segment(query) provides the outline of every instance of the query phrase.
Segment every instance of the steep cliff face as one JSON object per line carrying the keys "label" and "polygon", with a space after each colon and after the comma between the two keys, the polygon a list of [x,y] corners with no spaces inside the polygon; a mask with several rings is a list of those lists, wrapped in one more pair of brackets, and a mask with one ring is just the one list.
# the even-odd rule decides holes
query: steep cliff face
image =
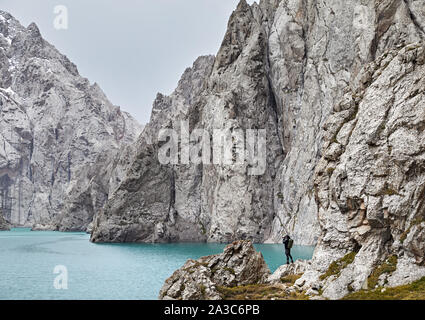
{"label": "steep cliff face", "polygon": [[[242,238],[248,238],[261,242],[269,237],[274,213],[274,183],[279,165],[283,158],[283,151],[279,135],[276,105],[267,72],[268,61],[267,36],[264,28],[261,24],[262,14],[260,10],[254,10],[243,1],[231,17],[228,30],[216,59],[209,57],[200,58],[183,76],[176,91],[169,97],[159,96],[154,105],[152,120],[148,126],[157,130],[145,130],[144,135],[152,140],[152,145],[148,146],[143,142],[138,145],[139,152],[128,172],[129,179],[122,184],[95,223],[92,241],[230,241]],[[240,163],[234,160],[230,165],[213,164],[209,161],[168,166],[160,165],[158,158],[158,130],[162,128],[173,128],[181,132],[182,120],[187,121],[190,133],[197,129],[207,131],[208,140],[213,139],[214,129],[224,129],[244,135],[247,129],[267,129],[267,141],[258,152],[265,156],[261,174],[247,174],[252,170],[258,169],[262,163]],[[150,168],[139,164],[148,161]],[[132,175],[138,178],[137,183],[132,179]],[[213,161],[214,154],[208,159]],[[135,199],[135,206],[131,203]]]}
{"label": "steep cliff face", "polygon": [[[176,240],[185,241],[201,241],[205,239],[205,235],[201,234],[199,221],[200,209],[200,192],[199,188],[202,178],[202,166],[177,166],[161,164],[158,159],[159,149],[162,145],[158,143],[160,129],[171,128],[179,129],[181,120],[191,119],[199,114],[195,103],[204,87],[204,81],[211,71],[214,60],[213,56],[199,57],[192,68],[187,69],[174,93],[170,97],[159,94],[154,103],[150,121],[144,129],[135,146],[136,150],[126,171],[126,177],[114,192],[104,208],[94,221],[94,229],[92,235],[92,241],[130,242],[135,241],[143,242]],[[178,213],[180,206],[186,208]]]}
{"label": "steep cliff face", "polygon": [[[205,70],[189,78],[187,72],[175,93],[169,97],[159,96],[154,105],[153,117],[149,126],[156,128],[149,137],[156,140],[160,127],[179,128],[180,120],[190,120],[189,129],[204,128],[210,132],[218,128],[267,130],[267,144],[264,150],[266,164],[264,172],[258,176],[246,174],[249,164],[167,166],[160,165],[157,156],[159,147],[157,141],[152,141],[152,145],[138,143],[138,154],[128,171],[133,177],[120,186],[96,224],[92,241],[175,241],[182,240],[231,241],[235,239],[246,238],[261,242],[279,242],[283,233],[290,233],[298,244],[311,244],[316,242],[320,232],[314,189],[314,170],[322,155],[322,148],[328,131],[324,125],[333,108],[339,103],[363,66],[390,49],[400,45],[419,41],[423,36],[424,9],[419,1],[338,1],[264,0],[250,6],[242,0],[230,18],[227,31],[217,56]],[[196,90],[188,89],[194,93],[190,99],[181,87],[183,82],[190,89],[190,81],[196,82]],[[148,171],[141,163],[148,163],[153,169]]]}
{"label": "steep cliff face", "polygon": [[[363,288],[373,289],[375,285],[401,285],[425,276],[425,70],[425,44],[421,42],[402,46],[388,51],[364,68],[346,91],[341,102],[334,107],[334,111],[326,123],[326,142],[324,146],[324,154],[316,170],[315,184],[322,234],[314,255],[312,270],[304,275],[307,285],[320,279],[324,296],[331,298],[340,298],[351,291]],[[325,274],[330,262],[349,254],[354,257],[349,264],[338,273],[325,277],[319,274]]]}
{"label": "steep cliff face", "polygon": [[[162,114],[152,118],[150,126],[157,129],[150,138],[157,139],[160,126],[179,129],[180,120],[188,120],[190,129],[203,128],[211,132],[218,128],[243,129],[267,129],[265,168],[261,175],[248,175],[249,164],[217,165],[189,165],[167,166],[159,165],[157,154],[159,147],[155,140],[151,146],[142,143],[138,147],[139,153],[128,171],[137,176],[138,184],[132,179],[120,187],[97,222],[92,241],[167,241],[190,240],[227,241],[246,238],[261,242],[279,242],[283,233],[290,233],[298,244],[311,244],[316,242],[320,232],[314,189],[314,170],[322,155],[322,147],[326,136],[325,121],[365,64],[373,61],[384,52],[401,44],[419,41],[423,35],[423,8],[418,1],[338,1],[264,0],[250,6],[242,0],[232,15],[221,47],[212,65],[196,77],[182,78],[190,89],[190,81],[195,81],[197,89],[189,100],[180,85],[172,96],[158,98],[154,106],[154,114]],[[140,164],[146,160],[156,168],[150,173],[159,178],[159,182],[152,181]],[[138,199],[136,205],[128,204],[133,197]],[[169,116],[175,121],[164,122]],[[149,190],[142,186],[149,182]]]}
{"label": "steep cliff face", "polygon": [[[43,39],[36,25],[32,23],[27,29],[7,13],[0,11],[0,199],[0,203],[6,218],[14,225],[34,226],[36,228],[56,228],[56,220],[66,206],[69,188],[78,182],[84,184],[89,177],[82,174],[87,167],[96,163],[99,155],[103,152],[114,153],[118,148],[135,140],[140,131],[140,126],[127,114],[111,104],[101,90],[96,84],[92,85],[78,74],[76,66]],[[81,216],[82,221],[75,227],[78,229],[86,227],[90,218]]]}
{"label": "steep cliff face", "polygon": [[130,144],[122,146],[118,149],[111,149],[106,152],[101,152],[98,156],[94,164],[85,167],[80,170],[76,179],[69,184],[67,191],[67,199],[61,212],[55,220],[55,226],[60,231],[73,231],[86,230],[91,233],[93,219],[102,209],[110,195],[114,192],[125,177],[125,170],[129,165],[132,158],[135,152],[135,144]]}
{"label": "steep cliff face", "polygon": [[[323,126],[334,105],[338,103],[351,80],[355,78],[363,65],[381,55],[386,49],[393,48],[398,44],[419,41],[423,33],[416,17],[423,17],[423,10],[417,1],[275,1],[275,13],[268,23],[270,27],[269,36],[270,76],[280,114],[280,127],[282,131],[284,149],[286,153],[276,180],[276,186],[283,198],[275,202],[275,216],[271,238],[277,242],[282,224],[288,226],[297,243],[311,243],[319,232],[317,217],[318,210],[313,194],[314,169],[322,153],[321,149],[324,135]],[[270,8],[272,2],[262,1],[262,7]]]}
{"label": "steep cliff face", "polygon": [[[266,70],[267,60],[266,34],[260,24],[261,19],[260,12],[255,12],[245,2],[241,2],[230,21],[228,30],[217,58],[205,57],[198,59],[192,68],[187,70],[172,97],[159,96],[154,105],[153,116],[149,126],[157,130],[144,130],[144,135],[153,141],[149,147],[143,141],[139,146],[139,153],[128,172],[128,179],[119,188],[95,223],[92,241],[230,241],[242,238],[249,238],[259,242],[269,237],[271,224],[274,214],[273,206],[274,198],[273,186],[279,164],[283,155],[281,144],[278,134],[276,107]],[[244,134],[246,129],[267,129],[267,141],[258,152],[265,156],[262,174],[248,174],[253,164],[236,162],[234,157],[229,165],[212,164],[214,155],[201,163],[182,164],[182,151],[177,165],[168,166],[160,165],[158,157],[158,128],[173,128],[181,132],[182,120],[187,121],[189,133],[197,129],[206,131],[208,136],[204,141],[213,139],[214,130],[221,129]],[[262,163],[255,163],[258,168]],[[150,167],[146,167],[147,160]]]}

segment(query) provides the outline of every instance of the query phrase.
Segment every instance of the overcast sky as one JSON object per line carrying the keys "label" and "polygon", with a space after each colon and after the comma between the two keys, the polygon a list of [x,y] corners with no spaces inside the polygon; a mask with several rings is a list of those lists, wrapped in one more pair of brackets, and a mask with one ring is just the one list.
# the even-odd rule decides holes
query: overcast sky
{"label": "overcast sky", "polygon": [[[9,12],[25,26],[33,22],[37,24],[44,38],[54,45],[77,65],[81,75],[89,79],[92,83],[97,82],[112,102],[130,113],[141,123],[148,122],[153,101],[157,92],[169,94],[174,90],[182,73],[199,55],[216,54],[223,38],[230,15],[240,0],[62,0],[0,0],[0,9]],[[56,5],[64,5],[68,10],[68,30],[58,30],[54,28],[55,10]]]}

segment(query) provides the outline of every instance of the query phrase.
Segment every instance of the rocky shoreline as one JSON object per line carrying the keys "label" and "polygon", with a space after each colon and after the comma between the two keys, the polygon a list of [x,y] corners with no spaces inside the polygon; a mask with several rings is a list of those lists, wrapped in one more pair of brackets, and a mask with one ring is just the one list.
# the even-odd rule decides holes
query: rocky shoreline
{"label": "rocky shoreline", "polygon": [[0,206],[6,219],[15,226],[31,227],[36,230],[72,230],[85,231],[93,219],[96,212],[102,208],[108,196],[123,177],[120,168],[122,161],[113,159],[125,154],[122,149],[136,140],[142,129],[134,118],[111,103],[98,85],[81,76],[73,63],[50,43],[46,41],[35,23],[25,27],[9,13],[0,10]]}
{"label": "rocky shoreline", "polygon": [[236,241],[228,245],[221,254],[203,257],[197,260],[190,259],[170,277],[166,280],[159,293],[159,300],[302,300],[355,299],[402,299],[406,298],[425,299],[425,273],[412,283],[403,286],[397,285],[392,285],[386,281],[396,270],[397,260],[394,256],[385,266],[375,270],[369,277],[370,285],[363,288],[359,291],[353,289],[338,297],[329,297],[324,294],[328,278],[334,278],[353,263],[354,255],[349,255],[340,260],[334,261],[326,272],[319,277],[318,281],[307,283],[303,276],[312,266],[312,260],[297,260],[293,263],[281,265],[272,275],[261,253],[255,251],[252,242],[244,240],[245,241]]}
{"label": "rocky shoreline", "polygon": [[267,292],[275,297],[289,299],[313,296],[318,295],[318,287],[314,286],[306,291],[301,290],[299,281],[297,281],[310,266],[311,261],[298,260],[291,264],[281,265],[272,275],[261,253],[256,251],[251,241],[241,240],[232,243],[225,247],[222,254],[203,257],[197,260],[189,260],[169,278],[165,282],[160,291],[159,299],[166,300],[220,300],[233,295],[241,288],[250,288],[262,291],[263,295]]}
{"label": "rocky shoreline", "polygon": [[252,284],[265,283],[270,273],[269,269],[263,258],[262,254],[256,251],[250,241],[238,241],[226,246],[222,254],[203,257],[197,260],[188,260],[183,267],[176,271],[171,277],[167,279],[159,294],[159,298],[167,300],[172,299],[181,299],[185,300],[204,299],[215,300],[222,299],[218,287],[234,286]]}

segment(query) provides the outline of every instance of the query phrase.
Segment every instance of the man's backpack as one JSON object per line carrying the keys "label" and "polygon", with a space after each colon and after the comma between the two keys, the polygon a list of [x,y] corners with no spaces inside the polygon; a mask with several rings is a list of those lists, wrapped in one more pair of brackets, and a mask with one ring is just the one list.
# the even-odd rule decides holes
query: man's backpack
{"label": "man's backpack", "polygon": [[289,239],[288,243],[288,247],[290,250],[293,246],[293,242],[294,243],[293,239]]}

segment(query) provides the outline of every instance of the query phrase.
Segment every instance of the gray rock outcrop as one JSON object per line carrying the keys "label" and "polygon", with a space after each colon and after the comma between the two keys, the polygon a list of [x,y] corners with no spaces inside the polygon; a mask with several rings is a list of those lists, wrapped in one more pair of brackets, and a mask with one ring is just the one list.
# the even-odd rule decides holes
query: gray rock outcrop
{"label": "gray rock outcrop", "polygon": [[100,154],[94,164],[86,167],[81,170],[77,179],[68,187],[68,197],[63,210],[58,216],[55,223],[59,231],[75,231],[86,230],[91,233],[89,226],[93,221],[94,217],[102,210],[108,198],[117,188],[125,176],[125,172],[124,168],[128,166],[135,152],[135,144],[129,144],[123,146],[119,149]]}
{"label": "gray rock outcrop", "polygon": [[169,299],[186,300],[217,300],[222,298],[217,288],[220,286],[229,287],[253,284],[261,284],[266,282],[270,272],[269,268],[265,262],[261,253],[256,251],[250,241],[237,241],[227,246],[221,254],[204,257],[197,260],[189,260],[169,278],[167,279],[160,292],[159,298],[165,300]]}
{"label": "gray rock outcrop", "polygon": [[[80,210],[67,203],[71,189],[86,187],[92,177],[87,171],[90,166],[98,165],[98,160],[102,157],[110,157],[127,144],[134,142],[141,130],[139,124],[129,115],[110,103],[97,84],[90,84],[88,80],[80,76],[76,66],[50,44],[43,39],[36,25],[32,24],[25,28],[8,13],[0,11],[0,204],[6,219],[15,225],[32,227],[36,229],[58,229],[58,221],[62,221],[61,228],[73,230],[85,230],[92,219],[93,211],[99,207],[106,201],[105,192],[102,197],[86,195],[79,204]],[[69,220],[58,219],[68,210]]]}
{"label": "gray rock outcrop", "polygon": [[[142,242],[193,241],[227,242],[239,239],[251,239],[257,242],[280,242],[282,233],[289,233],[297,244],[315,244],[320,234],[319,209],[315,200],[314,183],[315,168],[323,155],[322,151],[327,135],[326,121],[333,110],[340,102],[364,65],[373,61],[387,51],[400,45],[417,42],[423,37],[424,10],[419,1],[339,1],[263,0],[250,6],[242,0],[230,18],[226,34],[216,58],[201,58],[183,76],[176,91],[169,97],[159,95],[155,103],[149,131],[139,144],[135,161],[127,168],[128,178],[116,191],[94,225],[93,241],[138,241]],[[264,151],[266,166],[263,175],[255,176],[248,175],[249,164],[217,165],[160,165],[157,156],[160,145],[157,140],[159,128],[178,128],[181,120],[189,121],[190,130],[202,128],[210,131],[226,127],[232,130],[267,129],[267,144]],[[327,157],[336,157],[344,151],[338,143],[329,148]],[[152,167],[151,173],[142,167],[142,162]],[[340,134],[348,135],[346,126]]]}
{"label": "gray rock outcrop", "polygon": [[206,235],[201,232],[200,215],[200,193],[199,186],[202,180],[202,166],[183,166],[161,165],[158,160],[158,151],[160,147],[157,141],[160,130],[180,125],[180,121],[196,116],[198,111],[192,110],[198,106],[192,104],[202,91],[204,84],[204,79],[210,74],[214,57],[208,56],[198,58],[192,68],[186,70],[175,92],[169,97],[159,94],[154,103],[150,121],[144,129],[135,146],[135,154],[126,168],[126,177],[111,196],[104,209],[96,218],[94,222],[91,240],[95,242],[160,242],[172,240],[177,241],[203,241]]}
{"label": "gray rock outcrop", "polygon": [[294,263],[281,265],[273,274],[268,277],[267,282],[272,284],[277,283],[281,283],[281,279],[288,276],[295,275],[300,275],[304,273],[311,265],[311,261],[309,260],[296,260]]}
{"label": "gray rock outcrop", "polygon": [[1,210],[0,211],[0,231],[6,231],[10,230],[10,226],[11,227],[9,222],[5,219],[3,214]]}
{"label": "gray rock outcrop", "polygon": [[354,260],[337,274],[323,280],[323,296],[333,299],[341,298],[351,291],[367,288],[370,275],[381,266],[389,263],[391,256],[395,269],[380,276],[378,284],[395,286],[411,282],[425,276],[425,107],[425,42],[420,42],[401,46],[386,52],[362,70],[347,90],[340,104],[336,105],[327,123],[327,140],[324,146],[324,155],[317,167],[315,181],[320,223],[323,229],[319,244],[315,251],[311,270],[304,275],[307,285],[326,272],[330,262],[340,258],[351,252],[356,252]]}

